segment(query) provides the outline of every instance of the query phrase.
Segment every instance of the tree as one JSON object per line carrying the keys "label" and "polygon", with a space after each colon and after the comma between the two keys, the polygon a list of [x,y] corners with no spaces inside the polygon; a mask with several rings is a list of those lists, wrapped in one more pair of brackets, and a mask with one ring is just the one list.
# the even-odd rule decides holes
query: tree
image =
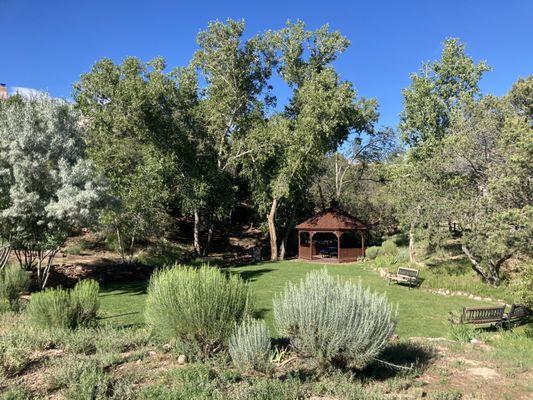
{"label": "tree", "polygon": [[261,123],[253,130],[249,139],[249,148],[253,150],[245,163],[244,169],[246,174],[260,178],[252,184],[255,190],[260,192],[254,196],[261,199],[261,209],[268,209],[267,219],[272,260],[278,260],[278,243],[276,227],[276,214],[281,200],[291,201],[294,194],[305,192],[304,188],[309,186],[321,157],[328,153],[336,150],[352,131],[362,131],[370,128],[377,117],[375,100],[356,99],[356,94],[351,84],[340,79],[331,64],[346,48],[350,42],[338,32],[330,32],[327,25],[313,32],[306,30],[302,22],[288,23],[285,28],[277,32],[270,32],[266,39],[277,49],[279,74],[293,90],[293,95],[284,111],[276,114]]}
{"label": "tree", "polygon": [[207,170],[213,184],[208,184],[204,192],[212,195],[204,196],[200,206],[193,206],[195,220],[200,220],[202,212],[207,218],[208,236],[206,246],[208,252],[213,230],[214,217],[226,214],[231,205],[234,189],[231,180],[236,165],[240,158],[250,153],[251,149],[247,148],[245,138],[252,127],[260,120],[264,118],[264,110],[273,102],[266,92],[273,63],[272,52],[261,36],[254,36],[249,39],[243,40],[245,22],[228,19],[226,23],[218,21],[209,23],[208,28],[198,34],[197,40],[199,47],[193,58],[192,66],[196,68],[207,84],[200,96],[200,112],[207,135],[205,144],[212,147],[215,165]]}
{"label": "tree", "polygon": [[404,108],[401,114],[399,128],[402,139],[409,147],[406,157],[393,174],[391,191],[401,225],[409,229],[411,262],[415,262],[414,243],[416,236],[424,235],[429,238],[430,247],[434,246],[435,236],[439,234],[439,225],[450,218],[447,206],[453,196],[453,192],[447,191],[438,172],[440,161],[435,155],[444,140],[450,133],[451,121],[455,112],[480,99],[479,81],[483,74],[490,69],[485,62],[476,63],[466,54],[464,45],[458,39],[452,38],[445,40],[440,60],[424,64],[421,73],[411,75],[411,86],[403,90]]}
{"label": "tree", "polygon": [[403,90],[404,104],[399,126],[402,138],[408,145],[419,150],[428,150],[447,134],[450,123],[451,114],[455,108],[460,107],[463,103],[479,98],[479,82],[484,72],[490,69],[486,63],[482,62],[476,64],[465,52],[465,46],[456,37],[445,40],[440,60],[424,64],[421,73],[411,75],[411,86]]}
{"label": "tree", "polygon": [[452,120],[450,136],[445,140],[440,156],[443,161],[441,175],[455,192],[456,201],[450,204],[454,220],[458,222],[462,235],[462,249],[470,261],[474,270],[487,282],[497,286],[501,283],[500,269],[504,262],[512,256],[529,255],[533,252],[531,241],[533,234],[533,189],[531,179],[533,175],[533,131],[527,115],[518,112],[508,100],[511,96],[501,99],[490,96],[486,97],[457,113]]}
{"label": "tree", "polygon": [[163,59],[155,59],[147,64],[129,56],[120,66],[107,59],[99,60],[89,73],[84,74],[75,86],[74,93],[77,107],[83,115],[87,131],[86,139],[89,146],[89,155],[99,172],[103,174],[109,183],[111,193],[116,200],[104,213],[103,223],[116,234],[119,250],[124,262],[132,262],[135,241],[163,232],[169,221],[168,206],[176,187],[175,180],[181,159],[174,155],[182,151],[171,152],[166,149],[186,148],[187,138],[179,124],[180,93],[174,77],[164,72],[165,65]]}
{"label": "tree", "polygon": [[92,164],[85,159],[85,147],[83,143],[79,117],[71,105],[63,101],[44,96],[28,99],[16,96],[6,101],[0,101],[0,223],[2,237],[9,241],[21,266],[26,269],[36,269],[38,288],[43,289],[47,284],[54,257],[72,230],[87,225],[94,220],[99,203],[104,195],[104,187],[95,175]]}

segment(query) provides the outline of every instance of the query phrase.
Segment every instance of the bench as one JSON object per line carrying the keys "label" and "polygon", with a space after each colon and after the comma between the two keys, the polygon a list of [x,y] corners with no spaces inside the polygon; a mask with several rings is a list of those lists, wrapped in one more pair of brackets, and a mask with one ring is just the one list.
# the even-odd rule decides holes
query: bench
{"label": "bench", "polygon": [[523,322],[521,321],[526,320],[533,314],[527,307],[515,304],[512,304],[510,311],[508,313],[504,313],[503,318],[503,322],[507,323],[510,329],[512,324]]}
{"label": "bench", "polygon": [[394,282],[399,284],[404,283],[408,284],[410,288],[418,286],[419,278],[419,270],[415,269],[399,267],[396,274],[389,274],[388,277],[389,283]]}
{"label": "bench", "polygon": [[482,324],[497,325],[501,325],[504,317],[505,305],[501,306],[493,307],[476,307],[468,308],[464,307],[461,314],[460,323],[465,324],[474,324],[478,325]]}

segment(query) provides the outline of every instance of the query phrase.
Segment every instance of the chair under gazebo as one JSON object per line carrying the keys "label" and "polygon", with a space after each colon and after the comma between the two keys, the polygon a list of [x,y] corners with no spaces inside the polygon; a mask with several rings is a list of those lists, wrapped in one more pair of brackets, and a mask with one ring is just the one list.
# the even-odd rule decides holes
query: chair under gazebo
{"label": "chair under gazebo", "polygon": [[359,257],[363,257],[365,253],[365,240],[364,233],[369,229],[367,225],[338,206],[334,204],[330,207],[299,224],[295,227],[298,231],[298,258],[305,260],[316,260],[334,262],[351,262],[356,261]]}

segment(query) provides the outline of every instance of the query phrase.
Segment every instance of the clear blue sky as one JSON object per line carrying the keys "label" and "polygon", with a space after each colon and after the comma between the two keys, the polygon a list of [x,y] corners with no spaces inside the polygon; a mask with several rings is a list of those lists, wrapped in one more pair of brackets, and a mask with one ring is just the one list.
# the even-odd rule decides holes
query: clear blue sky
{"label": "clear blue sky", "polygon": [[447,37],[460,37],[467,45],[467,52],[477,60],[486,60],[493,68],[481,82],[484,93],[504,94],[517,78],[533,73],[533,0],[399,1],[283,1],[182,1],[84,0],[0,0],[0,81],[11,87],[24,87],[44,90],[55,96],[69,97],[73,83],[102,56],[118,61],[131,54],[146,60],[159,55],[164,56],[172,67],[186,64],[195,50],[195,36],[211,19],[246,19],[248,35],[282,27],[287,19],[303,19],[311,29],[326,23],[341,31],[353,44],[336,64],[342,77],[353,82],[361,95],[379,99],[382,125],[396,126],[402,106],[401,89],[409,85],[409,73],[417,71],[423,61],[437,59],[442,41]]}

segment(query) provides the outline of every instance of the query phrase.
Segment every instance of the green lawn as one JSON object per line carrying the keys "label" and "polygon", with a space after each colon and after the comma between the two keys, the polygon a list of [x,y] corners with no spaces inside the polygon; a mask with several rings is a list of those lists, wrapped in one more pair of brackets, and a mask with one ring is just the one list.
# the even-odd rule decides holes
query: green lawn
{"label": "green lawn", "polygon": [[[394,304],[398,304],[398,322],[397,333],[401,336],[418,336],[433,337],[446,336],[448,332],[448,312],[453,311],[458,311],[465,306],[485,305],[485,303],[461,297],[446,297],[432,294],[418,290],[396,285],[390,286],[364,263],[336,265],[332,264],[325,267],[332,274],[338,275],[343,279],[361,279],[364,284],[379,292],[387,292],[390,301]],[[239,273],[245,280],[249,281],[255,295],[257,316],[265,319],[273,332],[272,298],[274,294],[281,292],[288,281],[298,282],[309,271],[324,268],[323,264],[307,263],[295,261],[273,262],[247,266],[230,268],[231,273]],[[135,282],[133,283],[116,283],[104,285],[101,292],[101,307],[105,314],[105,321],[117,325],[142,324],[143,318],[142,314],[146,295],[146,282]]]}

